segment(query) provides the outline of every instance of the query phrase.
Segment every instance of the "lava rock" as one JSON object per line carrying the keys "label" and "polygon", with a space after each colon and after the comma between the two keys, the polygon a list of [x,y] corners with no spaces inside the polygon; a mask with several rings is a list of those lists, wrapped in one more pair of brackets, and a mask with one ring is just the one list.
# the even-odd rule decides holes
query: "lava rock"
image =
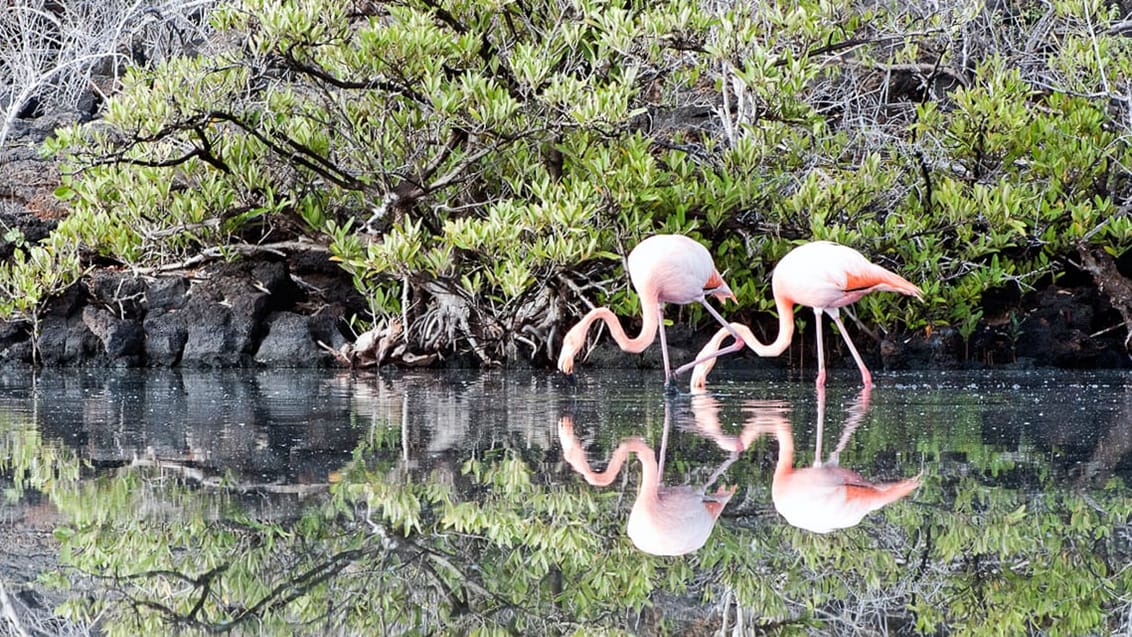
{"label": "lava rock", "polygon": [[328,353],[317,345],[316,318],[288,312],[279,312],[269,315],[267,322],[267,333],[254,357],[256,362],[261,365],[276,367],[302,367],[316,365],[325,365],[331,357]]}

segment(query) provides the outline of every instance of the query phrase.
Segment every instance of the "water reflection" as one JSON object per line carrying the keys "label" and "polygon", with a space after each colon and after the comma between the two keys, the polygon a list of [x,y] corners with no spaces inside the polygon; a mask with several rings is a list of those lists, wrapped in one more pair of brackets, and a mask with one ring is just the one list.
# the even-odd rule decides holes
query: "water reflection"
{"label": "water reflection", "polygon": [[229,369],[197,374],[158,369],[143,374],[133,369],[94,373],[49,372],[22,383],[15,378],[4,384],[0,410],[31,411],[44,438],[63,442],[100,468],[139,465],[156,466],[208,482],[226,481],[250,486],[259,485],[327,484],[330,476],[346,461],[364,429],[343,419],[349,401],[318,376],[277,371],[251,375]]}
{"label": "water reflection", "polygon": [[[0,371],[0,584],[13,600],[42,600],[14,611],[33,635],[33,611],[56,618],[58,604],[72,603],[77,624],[95,617],[102,634],[166,634],[179,629],[246,634],[428,634],[502,630],[526,634],[560,634],[584,626],[596,633],[677,634],[699,631],[750,634],[768,626],[827,634],[951,633],[990,623],[1002,634],[1043,634],[1054,624],[1066,634],[1125,634],[1132,583],[1132,505],[1131,380],[1122,374],[886,374],[868,395],[837,383],[828,388],[829,449],[824,448],[827,399],[808,382],[784,383],[731,375],[721,377],[711,393],[664,400],[654,372],[588,373],[577,392],[555,376],[536,372],[361,375],[309,371],[267,373],[51,372],[34,379]],[[860,502],[892,496],[899,488],[860,477],[911,476],[902,483],[915,497],[868,516]],[[628,513],[614,488],[593,488],[581,480],[614,481],[617,465],[636,502]],[[686,554],[686,558],[656,559],[636,547]],[[797,532],[791,523],[819,532],[858,524],[837,533]],[[620,454],[602,473],[588,467]],[[306,484],[318,494],[287,492]]]}
{"label": "water reflection", "polygon": [[674,408],[670,400],[665,400],[663,430],[659,455],[639,436],[625,437],[613,452],[604,471],[594,471],[587,460],[585,450],[575,434],[573,415],[563,415],[558,422],[558,432],[564,459],[593,486],[607,486],[613,482],[630,453],[634,453],[640,462],[642,473],[635,501],[626,526],[626,532],[636,547],[647,553],[666,556],[682,555],[700,549],[706,542],[723,510],[735,492],[735,487],[720,486],[713,494],[706,492],[738,457],[743,445],[722,433],[718,420],[718,405],[709,396],[692,401],[693,428],[715,439],[722,449],[731,451],[730,455],[718,465],[702,487],[663,485],[664,464]]}
{"label": "water reflection", "polygon": [[749,403],[750,425],[771,431],[777,439],[779,450],[773,478],[772,495],[775,509],[790,525],[817,533],[826,533],[855,526],[868,514],[907,496],[921,485],[921,476],[894,482],[871,482],[853,470],[839,466],[840,456],[867,413],[871,394],[871,386],[864,386],[849,408],[838,444],[826,460],[822,460],[826,398],[825,388],[818,386],[816,399],[817,411],[814,460],[812,466],[799,468],[794,467],[795,443],[792,429],[787,416],[788,408],[783,404]]}

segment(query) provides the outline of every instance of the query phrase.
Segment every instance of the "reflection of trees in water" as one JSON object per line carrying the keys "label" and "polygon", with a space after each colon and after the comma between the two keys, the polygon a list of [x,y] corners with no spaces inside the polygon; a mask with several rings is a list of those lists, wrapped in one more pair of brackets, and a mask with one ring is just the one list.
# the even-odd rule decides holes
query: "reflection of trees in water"
{"label": "reflection of trees in water", "polygon": [[1116,404],[1110,426],[1097,443],[1080,477],[1080,482],[1102,485],[1119,472],[1123,475],[1132,475],[1132,387],[1126,385],[1118,394],[1115,400]]}
{"label": "reflection of trees in water", "polygon": [[[481,426],[453,411],[464,399],[499,396],[497,387],[472,384],[420,390],[450,392],[432,407],[379,382],[353,394],[355,416],[373,433],[361,436],[350,461],[341,462],[329,495],[304,499],[295,494],[242,493],[237,483],[210,483],[169,467],[121,466],[97,476],[81,475],[76,455],[58,455],[64,447],[16,436],[17,424],[0,421],[3,475],[22,475],[22,489],[39,489],[65,516],[59,539],[75,619],[99,617],[99,628],[111,634],[166,633],[181,628],[252,634],[377,634],[471,630],[480,627],[530,633],[617,629],[643,634],[737,628],[745,635],[777,627],[833,632],[898,630],[975,634],[987,627],[1006,634],[1121,632],[1131,607],[1132,499],[1120,482],[1083,494],[1067,490],[1044,456],[1023,445],[983,445],[979,404],[944,406],[956,425],[915,435],[936,400],[925,392],[915,414],[876,408],[842,453],[842,461],[872,476],[918,472],[921,455],[928,468],[917,494],[873,514],[857,527],[818,537],[751,510],[767,502],[774,441],[762,437],[729,469],[728,481],[741,487],[704,547],[683,558],[657,558],[636,552],[622,533],[627,503],[615,490],[582,489],[567,466],[550,467],[544,444],[555,421],[537,422],[520,400],[524,391],[558,395],[534,382],[512,387],[503,403],[519,425]],[[588,402],[579,407],[616,434],[594,438],[595,454],[607,455],[625,423]],[[791,411],[797,436],[811,436],[813,406],[798,399]],[[422,423],[451,413],[456,436],[433,436]],[[273,498],[299,503],[291,515],[273,515],[252,503]],[[662,415],[653,413],[637,418],[637,432],[650,436]],[[737,420],[723,400],[722,433],[735,433]],[[1002,474],[1032,475],[1032,482],[1003,481]],[[701,443],[719,455],[718,439]]]}
{"label": "reflection of trees in water", "polygon": [[[1072,633],[1118,629],[1126,585],[1128,494],[1101,492],[1089,500],[1060,491],[1037,498],[1006,490],[987,490],[971,476],[955,481],[955,503],[940,502],[944,479],[928,479],[915,503],[893,505],[855,529],[821,536],[764,520],[725,519],[695,557],[658,559],[633,550],[621,532],[617,497],[548,482],[512,453],[500,451],[461,468],[476,495],[441,482],[392,480],[362,461],[346,469],[332,499],[291,524],[234,519],[193,524],[125,515],[90,527],[76,527],[68,541],[74,567],[101,575],[99,585],[109,592],[94,603],[108,622],[145,626],[155,629],[179,625],[211,630],[242,621],[246,630],[285,634],[296,629],[350,634],[428,632],[441,626],[459,633],[480,626],[502,626],[522,632],[555,633],[577,626],[659,630],[665,617],[694,615],[716,628],[742,620],[751,631],[760,625],[824,626],[826,631],[873,630],[900,623],[957,632],[989,616],[1007,633],[1020,634],[1055,621]],[[84,498],[88,505],[123,497],[112,487]]]}

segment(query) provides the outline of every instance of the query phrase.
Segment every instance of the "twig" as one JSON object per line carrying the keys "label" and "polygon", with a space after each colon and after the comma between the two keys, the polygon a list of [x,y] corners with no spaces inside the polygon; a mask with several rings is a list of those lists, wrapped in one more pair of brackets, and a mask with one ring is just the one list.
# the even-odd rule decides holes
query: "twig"
{"label": "twig", "polygon": [[236,253],[242,256],[253,256],[261,254],[269,254],[282,257],[286,257],[288,252],[317,252],[329,254],[329,250],[326,246],[302,241],[285,241],[267,244],[250,244],[246,243],[229,245],[222,247],[212,247],[204,249],[194,256],[179,262],[146,268],[135,268],[135,272],[140,275],[151,275],[191,269],[207,262],[225,257],[227,253]]}
{"label": "twig", "polygon": [[28,634],[23,627],[9,596],[6,591],[6,587],[4,581],[0,578],[0,611],[1,615],[6,621],[15,635],[19,637],[28,637]]}

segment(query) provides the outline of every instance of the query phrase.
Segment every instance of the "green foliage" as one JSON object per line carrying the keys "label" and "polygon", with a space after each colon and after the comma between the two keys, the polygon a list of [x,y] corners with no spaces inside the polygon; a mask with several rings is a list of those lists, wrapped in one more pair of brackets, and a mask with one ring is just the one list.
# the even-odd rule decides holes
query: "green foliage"
{"label": "green foliage", "polygon": [[85,271],[80,258],[78,248],[67,236],[66,230],[75,224],[68,218],[59,225],[65,230],[53,234],[39,244],[29,245],[24,242],[22,236],[14,236],[15,249],[10,260],[0,263],[0,316],[9,320],[24,320],[31,324],[33,351],[33,358],[38,359],[38,346],[40,331],[40,319],[46,303],[52,296],[61,293],[80,278]]}
{"label": "green foliage", "polygon": [[[335,494],[348,508],[361,501],[372,519],[379,518],[392,529],[410,539],[430,538],[431,554],[451,557],[434,564],[439,576],[477,599],[477,612],[483,619],[520,611],[511,621],[513,630],[545,630],[544,622],[551,618],[603,625],[611,614],[646,606],[660,570],[647,557],[635,551],[607,514],[616,499],[554,485],[534,484],[529,464],[510,454],[490,460],[469,459],[459,472],[471,481],[465,488],[474,498],[456,492],[441,475],[419,484],[393,482],[355,466]],[[455,628],[468,620],[450,614],[453,610],[440,599],[435,620]],[[455,564],[457,556],[461,564],[475,564],[475,576]],[[481,583],[468,586],[468,579]]]}
{"label": "green foliage", "polygon": [[1128,578],[1123,566],[1091,548],[1108,543],[1111,531],[1123,525],[1132,511],[1124,495],[1107,491],[1100,501],[1062,492],[1027,494],[990,490],[970,478],[956,480],[948,487],[955,489],[956,510],[923,518],[921,549],[928,552],[933,568],[946,568],[950,573],[946,586],[932,595],[926,595],[909,606],[917,616],[917,628],[930,633],[942,626],[953,626],[956,634],[973,635],[986,634],[988,625],[1001,635],[1037,632],[1053,635],[1095,634],[1111,615],[1115,590]]}
{"label": "green foliage", "polygon": [[[222,5],[213,16],[218,44],[201,54],[128,71],[99,124],[63,130],[47,147],[66,156],[73,174],[59,193],[72,203],[72,217],[38,255],[22,250],[23,261],[0,271],[0,287],[24,292],[22,306],[0,305],[0,315],[26,314],[76,275],[75,243],[135,267],[175,262],[212,247],[300,232],[325,243],[370,301],[372,320],[405,319],[406,337],[419,349],[474,351],[486,364],[516,355],[518,343],[548,355],[553,344],[529,340],[599,300],[626,314],[637,308],[624,283],[612,285],[618,256],[650,232],[684,232],[706,241],[744,307],[770,309],[769,274],[778,257],[799,240],[830,239],[851,245],[924,286],[927,305],[865,299],[859,317],[888,329],[952,325],[968,337],[979,317],[982,293],[1007,286],[1026,288],[1059,269],[1082,241],[1120,255],[1132,245],[1132,220],[1128,215],[1128,103],[1108,99],[1129,81],[1129,39],[1106,27],[1120,18],[1114,5],[1060,1],[1022,12],[940,10],[925,20],[913,7],[770,2],[720,7],[684,0],[616,5],[600,0],[543,0],[527,4],[417,1],[349,6],[328,0],[289,3],[243,0]],[[62,271],[57,281],[31,272]]]}
{"label": "green foliage", "polygon": [[[1116,480],[1094,488],[1071,486],[1027,440],[1009,453],[986,443],[980,434],[985,405],[998,399],[994,391],[956,404],[960,392],[925,392],[905,405],[916,417],[886,408],[884,419],[860,430],[842,462],[872,476],[894,457],[900,465],[915,464],[897,450],[915,448],[931,468],[914,496],[875,513],[858,527],[823,536],[786,526],[769,508],[769,474],[776,448],[770,438],[760,438],[728,472],[728,481],[742,487],[702,550],[680,558],[655,558],[636,551],[624,534],[628,504],[616,488],[593,489],[571,474],[506,447],[474,452],[459,464],[414,468],[402,458],[401,426],[378,422],[326,494],[297,505],[278,493],[243,497],[237,485],[202,484],[173,466],[151,467],[141,463],[95,475],[20,417],[0,416],[0,472],[13,477],[11,499],[37,489],[57,508],[63,520],[56,533],[63,569],[43,581],[74,593],[60,611],[112,635],[220,631],[236,634],[577,634],[640,632],[642,617],[660,614],[675,600],[713,612],[741,613],[749,630],[803,630],[836,633],[874,625],[878,618],[908,620],[921,632],[957,634],[1101,634],[1120,631],[1131,579],[1127,530],[1132,508],[1127,486]],[[921,432],[922,423],[947,419],[953,425]],[[279,516],[283,503],[297,506],[294,517]],[[792,415],[800,423],[812,421],[809,413]],[[646,429],[655,425],[655,414],[644,417]],[[659,634],[679,631],[661,624]]]}

